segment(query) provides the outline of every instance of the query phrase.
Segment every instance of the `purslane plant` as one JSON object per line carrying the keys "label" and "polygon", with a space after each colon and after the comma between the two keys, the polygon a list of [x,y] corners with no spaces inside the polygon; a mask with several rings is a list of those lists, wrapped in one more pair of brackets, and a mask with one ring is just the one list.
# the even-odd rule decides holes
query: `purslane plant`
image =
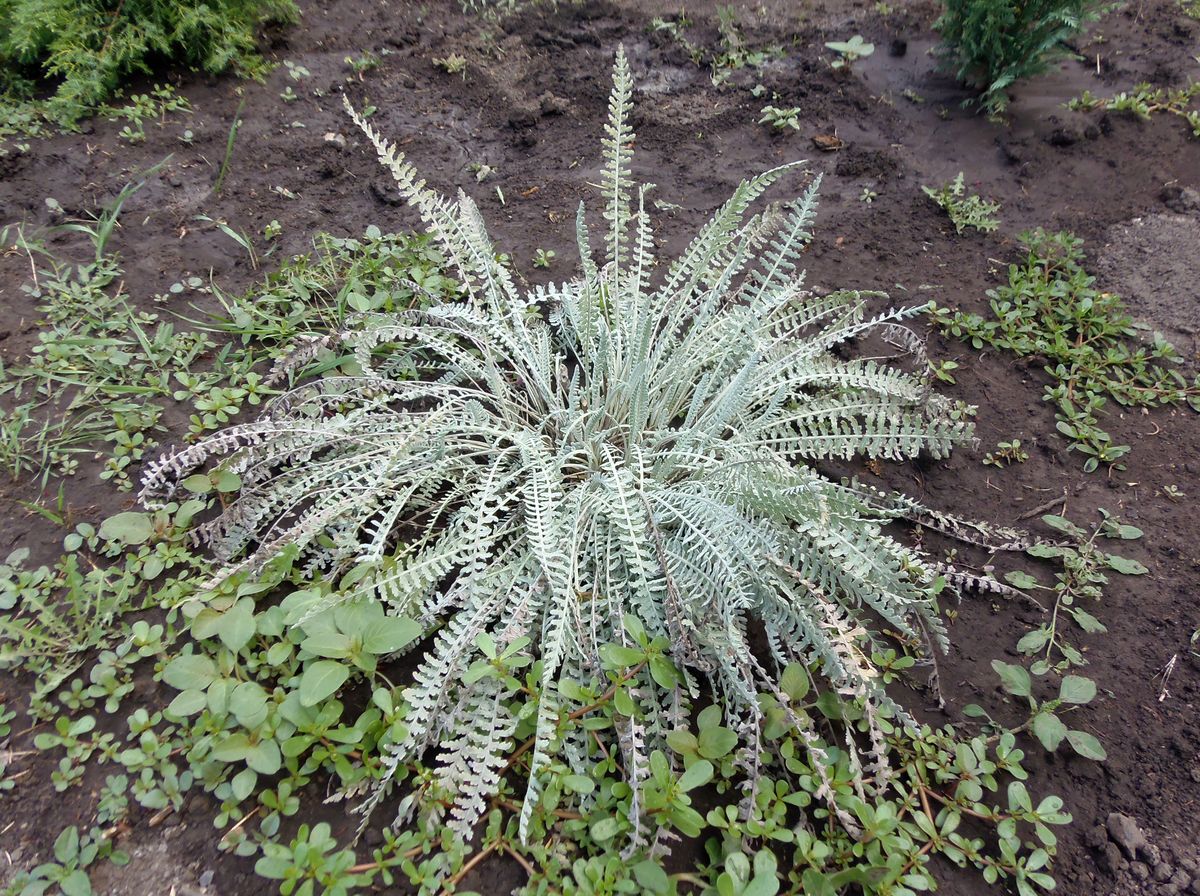
{"label": "purslane plant", "polygon": [[1184,359],[1159,332],[1147,339],[1126,308],[1120,295],[1097,288],[1096,279],[1084,267],[1083,241],[1068,232],[1049,233],[1039,228],[1019,236],[1025,251],[1024,260],[1009,267],[1008,282],[989,292],[992,318],[933,306],[929,314],[943,331],[971,343],[977,350],[987,345],[1005,349],[1021,357],[1045,358],[1044,370],[1051,378],[1043,397],[1055,405],[1058,431],[1070,441],[1070,449],[1085,454],[1084,472],[1094,472],[1101,463],[1123,468],[1122,460],[1132,446],[1118,444],[1101,426],[1109,399],[1126,408],[1187,404],[1200,413],[1200,375],[1192,374],[1190,381],[1179,369]]}
{"label": "purslane plant", "polygon": [[[751,204],[797,165],[785,165],[743,182],[665,272],[656,267],[643,187],[631,182],[631,77],[623,51],[618,52],[604,142],[604,263],[595,262],[582,204],[576,219],[582,274],[568,282],[521,293],[503,264],[470,197],[441,197],[348,103],[346,107],[425,224],[464,289],[466,299],[399,313],[363,314],[338,334],[301,343],[277,375],[298,369],[329,346],[353,355],[362,373],[313,381],[266,402],[260,421],[228,428],[149,466],[141,498],[152,508],[170,500],[190,473],[212,463],[240,478],[241,490],[200,533],[222,566],[217,579],[254,572],[286,548],[312,576],[338,583],[288,607],[295,624],[314,624],[336,605],[377,601],[426,636],[402,709],[404,730],[384,764],[393,769],[434,749],[452,829],[466,838],[509,768],[518,725],[533,729],[521,836],[554,763],[585,767],[593,735],[580,725],[559,736],[561,720],[587,711],[572,700],[579,682],[606,682],[601,646],[663,638],[669,654],[631,668],[629,683],[658,713],[620,712],[613,742],[628,782],[634,845],[647,838],[641,794],[651,775],[650,758],[686,720],[705,683],[739,738],[738,759],[754,791],[765,711],[759,693],[771,694],[807,742],[820,796],[849,829],[857,823],[834,802],[821,742],[807,717],[791,711],[778,675],[790,663],[816,664],[836,694],[904,715],[887,697],[872,659],[882,627],[936,650],[946,643],[935,594],[942,583],[1005,588],[947,567],[886,534],[883,527],[904,517],[969,539],[988,535],[900,496],[826,477],[814,465],[824,459],[942,457],[973,432],[965,409],[931,391],[923,358],[912,373],[868,359],[843,359],[835,350],[874,331],[912,347],[914,336],[898,324],[925,308],[867,313],[869,295],[846,290],[819,297],[805,291],[798,261],[810,238],[817,182],[795,204],[750,213]],[[868,790],[886,783],[882,730],[871,721],[865,758],[846,744]],[[510,711],[511,684],[527,692],[532,721]],[[490,673],[499,657],[523,670],[520,679]],[[387,773],[364,807],[376,805],[390,786]]]}

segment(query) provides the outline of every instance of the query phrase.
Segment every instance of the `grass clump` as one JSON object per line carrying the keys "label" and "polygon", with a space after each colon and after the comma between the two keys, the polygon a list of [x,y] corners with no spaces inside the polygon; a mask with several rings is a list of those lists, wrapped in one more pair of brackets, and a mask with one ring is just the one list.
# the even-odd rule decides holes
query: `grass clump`
{"label": "grass clump", "polygon": [[217,73],[232,69],[255,76],[267,67],[256,51],[256,29],[266,21],[294,22],[300,13],[292,0],[64,0],[0,0],[0,87],[7,103],[32,96],[46,82],[54,91],[44,107],[47,116],[66,127],[95,110],[116,93],[124,79],[164,61]]}
{"label": "grass clump", "polygon": [[942,36],[941,56],[945,65],[961,81],[978,92],[977,102],[990,114],[1001,113],[1008,104],[1007,88],[1017,81],[1045,71],[1051,59],[1062,52],[1062,45],[1088,22],[1097,19],[1106,4],[1094,0],[944,0],[944,11],[934,26]]}
{"label": "grass clump", "polygon": [[[20,289],[37,301],[42,325],[29,358],[0,368],[0,468],[14,480],[29,477],[44,486],[77,475],[81,458],[103,457],[100,477],[123,490],[133,488],[130,473],[157,443],[164,413],[178,402],[186,407],[190,437],[218,428],[271,392],[257,368],[283,354],[295,340],[340,327],[350,315],[368,311],[394,311],[456,296],[458,285],[441,274],[443,261],[424,236],[384,234],[373,225],[358,239],[316,235],[311,253],[294,256],[252,293],[230,295],[194,276],[172,284],[146,308],[125,291],[121,259],[108,245],[123,206],[145,181],[129,184],[107,208],[89,220],[65,223],[57,229],[84,234],[94,257],[79,265],[50,254],[37,234],[15,226],[0,231],[0,247],[26,253],[37,278]],[[209,318],[188,329],[172,321],[158,306],[183,296],[199,301],[211,295],[219,306]],[[341,368],[346,359],[314,358],[314,372]]]}
{"label": "grass clump", "polygon": [[1070,449],[1086,455],[1085,472],[1095,471],[1101,463],[1120,466],[1119,460],[1130,451],[1130,446],[1116,444],[1099,423],[1108,399],[1126,408],[1185,404],[1200,412],[1200,376],[1189,383],[1177,368],[1182,360],[1172,345],[1156,332],[1149,342],[1138,338],[1142,332],[1129,315],[1120,296],[1095,288],[1095,279],[1083,267],[1082,241],[1067,232],[1050,233],[1039,229],[1020,236],[1027,253],[1023,263],[1010,265],[1007,285],[988,292],[994,319],[935,307],[930,314],[944,331],[971,343],[976,349],[990,346],[1005,349],[1021,357],[1045,357],[1045,371],[1052,379],[1043,396],[1056,407],[1057,429],[1070,442]]}

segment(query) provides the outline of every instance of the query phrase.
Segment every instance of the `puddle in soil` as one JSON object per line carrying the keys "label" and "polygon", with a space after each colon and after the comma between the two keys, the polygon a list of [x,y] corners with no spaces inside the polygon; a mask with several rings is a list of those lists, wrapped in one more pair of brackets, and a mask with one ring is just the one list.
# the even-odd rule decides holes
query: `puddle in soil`
{"label": "puddle in soil", "polygon": [[[954,122],[981,114],[976,107],[963,105],[972,95],[941,69],[935,53],[939,40],[930,37],[908,41],[903,55],[895,56],[881,43],[873,55],[855,63],[856,72],[875,95],[886,97],[896,106],[912,103],[929,127],[915,129],[905,144],[918,161],[925,159],[932,170],[944,169],[951,177],[964,162],[974,165],[997,156],[995,140],[1016,141],[1045,138],[1057,130],[1063,131],[1058,139],[1069,142],[1081,139],[1085,128],[1094,121],[1094,116],[1069,110],[1065,104],[1087,90],[1102,96],[1120,89],[1107,84],[1098,70],[1075,59],[1064,59],[1054,64],[1046,73],[1019,83],[1010,92],[1011,100],[1004,117],[993,129],[979,128],[966,132]],[[1129,74],[1130,85],[1147,73]],[[954,140],[946,139],[953,130]]]}

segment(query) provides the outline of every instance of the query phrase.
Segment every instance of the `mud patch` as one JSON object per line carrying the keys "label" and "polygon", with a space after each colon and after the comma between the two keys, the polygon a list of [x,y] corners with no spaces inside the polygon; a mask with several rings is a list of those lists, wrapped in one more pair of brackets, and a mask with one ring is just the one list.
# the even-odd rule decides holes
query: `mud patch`
{"label": "mud patch", "polygon": [[1180,265],[1180,259],[1195,258],[1200,251],[1200,214],[1153,214],[1118,224],[1109,230],[1105,244],[1095,263],[1104,288],[1121,294],[1135,319],[1158,328],[1186,356],[1195,357],[1200,344],[1200,279],[1195,272]]}

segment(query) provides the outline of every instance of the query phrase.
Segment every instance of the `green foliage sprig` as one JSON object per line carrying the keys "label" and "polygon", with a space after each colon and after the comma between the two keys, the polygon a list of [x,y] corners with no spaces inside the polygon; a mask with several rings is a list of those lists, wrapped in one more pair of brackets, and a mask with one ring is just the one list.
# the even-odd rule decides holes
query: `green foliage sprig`
{"label": "green foliage sprig", "polygon": [[53,888],[65,896],[92,896],[93,892],[87,869],[102,859],[121,867],[129,862],[129,855],[115,848],[106,833],[98,828],[82,833],[73,825],[63,830],[55,840],[53,848],[53,860],[44,863],[27,872],[18,872],[5,892],[25,896],[42,896]]}
{"label": "green foliage sprig", "polygon": [[29,93],[37,80],[55,83],[55,92],[44,108],[51,119],[68,126],[97,109],[116,92],[124,78],[136,72],[149,72],[151,59],[158,58],[217,74],[231,68],[252,76],[264,72],[266,65],[256,51],[256,30],[264,21],[294,22],[300,13],[291,0],[77,0],[0,0],[0,89],[11,97]]}
{"label": "green foliage sprig", "polygon": [[1043,72],[1053,57],[1062,52],[1063,42],[1071,38],[1088,22],[1098,18],[1106,3],[1100,0],[944,0],[944,11],[934,26],[942,36],[941,56],[945,65],[958,79],[978,92],[978,103],[990,113],[1001,113],[1008,104],[1007,89],[1017,81]]}
{"label": "green foliage sprig", "polygon": [[1070,619],[1085,634],[1104,634],[1108,629],[1085,605],[1094,605],[1099,601],[1111,571],[1125,575],[1145,575],[1149,570],[1138,561],[1112,553],[1101,547],[1108,540],[1137,540],[1144,534],[1136,527],[1122,522],[1102,508],[1101,522],[1088,530],[1058,515],[1042,516],[1044,523],[1066,538],[1065,542],[1056,544],[1039,542],[1027,548],[1027,553],[1032,557],[1057,561],[1061,566],[1052,587],[1042,586],[1027,572],[1011,572],[1005,580],[1023,590],[1051,590],[1054,596],[1054,603],[1048,619],[1025,634],[1017,644],[1018,652],[1036,658],[1031,667],[1032,674],[1043,675],[1051,671],[1060,673],[1086,664],[1083,653],[1067,641],[1065,632]]}
{"label": "green foliage sprig", "polygon": [[976,194],[967,194],[963,172],[960,172],[951,182],[936,189],[922,185],[922,191],[947,213],[959,234],[969,227],[982,232],[991,232],[997,229],[1000,222],[995,216],[1000,209],[1000,203],[986,200]]}
{"label": "green foliage sprig", "polygon": [[1200,82],[1193,82],[1183,87],[1177,88],[1154,87],[1147,83],[1139,83],[1131,91],[1118,93],[1107,99],[1095,96],[1086,90],[1067,104],[1071,110],[1092,110],[1099,109],[1128,112],[1148,121],[1154,114],[1165,113],[1180,117],[1189,125],[1193,136],[1200,137],[1200,109],[1189,108],[1193,101],[1200,97]]}
{"label": "green foliage sprig", "polygon": [[783,131],[789,128],[796,130],[800,130],[799,117],[802,110],[798,107],[779,107],[768,104],[761,109],[760,124],[766,124],[778,131]]}
{"label": "green foliage sprig", "polygon": [[1058,431],[1069,440],[1070,449],[1086,455],[1084,470],[1092,473],[1101,463],[1116,465],[1131,447],[1115,444],[1099,422],[1108,399],[1128,408],[1185,404],[1200,412],[1200,375],[1189,383],[1177,368],[1182,360],[1171,344],[1156,332],[1149,341],[1140,339],[1141,331],[1129,315],[1120,296],[1095,288],[1095,279],[1083,267],[1082,241],[1067,232],[1049,233],[1041,229],[1020,236],[1027,253],[1023,263],[1010,265],[1007,285],[988,291],[994,319],[935,307],[930,314],[942,330],[972,344],[977,349],[987,345],[1005,349],[1021,357],[1034,356],[1046,358],[1045,371],[1051,378],[1043,397],[1055,405]]}
{"label": "green foliage sprig", "polygon": [[861,58],[865,58],[873,55],[875,48],[874,44],[865,41],[861,35],[857,34],[845,41],[826,42],[824,46],[838,54],[838,58],[830,64],[833,69],[849,68],[856,61]]}
{"label": "green foliage sprig", "polygon": [[994,450],[986,455],[983,460],[984,464],[1002,468],[1015,463],[1023,463],[1029,459],[1029,455],[1018,438],[1010,441],[1000,441]]}

